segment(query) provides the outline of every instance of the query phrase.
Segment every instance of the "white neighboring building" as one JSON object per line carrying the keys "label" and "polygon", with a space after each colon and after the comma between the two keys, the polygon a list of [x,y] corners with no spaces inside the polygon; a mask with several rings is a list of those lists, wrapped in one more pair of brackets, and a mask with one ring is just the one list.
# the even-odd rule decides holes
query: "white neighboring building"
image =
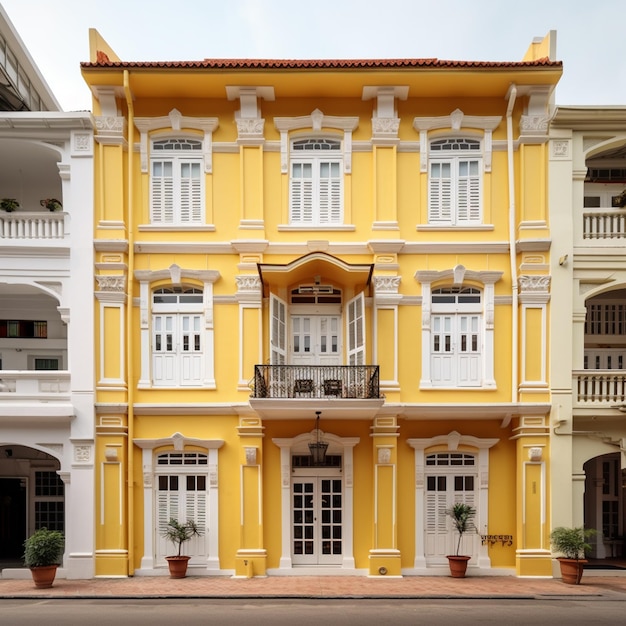
{"label": "white neighboring building", "polygon": [[[63,113],[4,11],[0,6],[0,277],[0,566],[2,578],[31,576],[22,566],[23,541],[33,530],[43,526],[63,530],[66,538],[64,561],[58,575],[73,578],[93,577],[94,451],[93,244],[93,124],[90,112]],[[40,201],[52,198],[59,200],[62,208],[51,212]],[[13,211],[2,209],[4,198],[17,200],[20,207]]]}
{"label": "white neighboring building", "polygon": [[551,446],[554,466],[551,481],[553,526],[584,526],[598,530],[590,557],[601,559],[622,558],[626,555],[626,192],[626,106],[559,106],[551,123],[550,168],[550,209],[553,238],[552,247],[551,349],[552,419]]}

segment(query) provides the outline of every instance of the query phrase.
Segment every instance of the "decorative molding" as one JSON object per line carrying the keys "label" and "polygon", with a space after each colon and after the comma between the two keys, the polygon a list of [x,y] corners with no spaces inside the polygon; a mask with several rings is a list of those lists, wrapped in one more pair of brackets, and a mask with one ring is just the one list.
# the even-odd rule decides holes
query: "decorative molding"
{"label": "decorative molding", "polygon": [[[80,131],[71,131],[71,155],[74,157],[89,157],[93,156],[93,133]],[[59,163],[59,170],[63,166]],[[68,173],[68,180],[69,178],[69,171]]]}
{"label": "decorative molding", "polygon": [[376,295],[385,294],[398,294],[401,277],[399,276],[374,276],[372,280],[373,280]]}
{"label": "decorative molding", "polygon": [[153,117],[141,117],[135,118],[135,125],[140,132],[140,142],[141,172],[148,173],[148,141],[150,133],[157,130],[169,129],[176,133],[180,133],[184,129],[200,131],[204,134],[203,145],[204,169],[206,173],[212,173],[212,135],[219,125],[219,120],[215,117],[196,117],[184,116],[175,108],[167,116]]}
{"label": "decorative molding", "polygon": [[281,173],[288,173],[288,155],[289,131],[309,129],[314,133],[319,133],[325,128],[340,130],[344,132],[343,146],[344,168],[344,173],[351,173],[352,133],[358,127],[359,117],[341,117],[324,115],[321,110],[315,109],[309,116],[291,117],[275,117],[274,122],[277,129],[281,134]]}
{"label": "decorative molding", "polygon": [[542,292],[546,293],[550,290],[551,276],[547,275],[520,275],[519,278],[520,293],[533,292]]}
{"label": "decorative molding", "polygon": [[253,466],[257,464],[257,447],[245,447],[245,458],[247,466]]}
{"label": "decorative molding", "polygon": [[260,293],[262,285],[259,275],[240,275],[235,277],[236,282],[238,290],[238,292],[249,292]]}
{"label": "decorative molding", "polygon": [[520,122],[520,131],[522,135],[531,134],[536,135],[540,134],[543,135],[547,135],[549,125],[550,117],[546,115],[541,114],[539,115],[522,115]]}
{"label": "decorative molding", "polygon": [[92,445],[74,445],[74,462],[84,464],[89,464],[92,460]]}
{"label": "decorative molding", "polygon": [[491,172],[492,152],[492,132],[501,124],[502,116],[467,116],[458,107],[447,116],[429,117],[416,117],[413,121],[413,128],[420,133],[420,172],[426,172],[428,164],[428,132],[435,130],[447,129],[456,132],[466,129],[477,129],[483,131],[483,138],[482,153],[485,172]]}
{"label": "decorative molding", "polygon": [[567,139],[561,139],[557,140],[551,140],[551,154],[552,158],[557,159],[567,159],[571,158],[571,141]]}
{"label": "decorative molding", "polygon": [[126,286],[126,276],[122,275],[96,275],[95,277],[100,291],[115,292],[125,292]]}

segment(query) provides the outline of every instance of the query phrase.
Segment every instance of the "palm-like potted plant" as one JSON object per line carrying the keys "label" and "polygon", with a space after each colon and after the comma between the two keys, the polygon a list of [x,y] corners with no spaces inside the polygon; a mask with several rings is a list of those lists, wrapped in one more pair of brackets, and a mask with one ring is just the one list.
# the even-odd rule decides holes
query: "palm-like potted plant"
{"label": "palm-like potted plant", "polygon": [[0,200],[0,209],[6,212],[12,212],[16,210],[20,207],[20,203],[16,199],[12,198],[4,198]]}
{"label": "palm-like potted plant", "polygon": [[61,561],[64,548],[64,537],[63,533],[43,527],[37,530],[27,538],[24,544],[24,563],[30,569],[33,580],[37,588],[48,588],[52,586],[56,575],[57,568]]}
{"label": "palm-like potted plant", "polygon": [[171,578],[184,578],[186,575],[188,564],[190,557],[182,554],[182,550],[183,544],[187,542],[194,536],[200,536],[204,533],[194,520],[188,520],[184,522],[179,522],[176,518],[171,518],[161,532],[162,537],[172,542],[177,549],[177,554],[166,557]]}
{"label": "palm-like potted plant", "polygon": [[585,558],[585,552],[591,549],[591,546],[586,540],[597,533],[596,529],[586,529],[582,527],[571,528],[565,527],[558,527],[552,530],[550,537],[552,545],[555,551],[563,555],[562,557],[556,557],[560,565],[562,579],[564,583],[571,584],[579,584],[583,573],[584,565],[587,561]]}
{"label": "palm-like potted plant", "polygon": [[473,507],[465,503],[457,502],[450,509],[446,510],[446,514],[452,519],[455,530],[458,532],[459,536],[454,555],[448,555],[447,558],[449,562],[451,577],[465,577],[468,562],[471,557],[459,554],[463,535],[467,532],[475,528],[473,521],[476,511]]}

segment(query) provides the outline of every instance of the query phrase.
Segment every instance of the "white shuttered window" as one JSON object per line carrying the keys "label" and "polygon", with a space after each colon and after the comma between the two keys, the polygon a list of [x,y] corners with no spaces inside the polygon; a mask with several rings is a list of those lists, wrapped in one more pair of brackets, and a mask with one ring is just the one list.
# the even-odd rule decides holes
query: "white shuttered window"
{"label": "white shuttered window", "polygon": [[202,223],[204,211],[204,185],[202,173],[202,141],[188,139],[165,139],[152,141],[150,190],[151,194],[151,222],[155,224],[168,224],[177,225]]}
{"label": "white shuttered window", "polygon": [[430,142],[429,174],[429,214],[428,219],[430,224],[451,225],[470,225],[482,223],[482,160],[479,155],[481,148],[479,141],[470,139],[443,139]]}
{"label": "white shuttered window", "polygon": [[290,224],[313,225],[341,224],[343,220],[343,164],[341,154],[341,142],[329,139],[305,139],[292,142],[292,149],[290,187]]}

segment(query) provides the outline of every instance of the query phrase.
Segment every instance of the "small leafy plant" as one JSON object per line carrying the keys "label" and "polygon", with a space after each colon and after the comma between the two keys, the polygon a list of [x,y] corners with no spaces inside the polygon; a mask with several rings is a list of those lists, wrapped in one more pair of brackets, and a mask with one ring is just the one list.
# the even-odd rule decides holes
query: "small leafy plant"
{"label": "small leafy plant", "polygon": [[60,564],[61,559],[64,547],[64,535],[59,531],[48,530],[47,528],[43,527],[32,534],[24,543],[24,560],[26,567],[30,568],[54,565]]}
{"label": "small leafy plant", "polygon": [[173,518],[170,519],[161,533],[162,537],[172,542],[177,549],[177,556],[180,557],[182,553],[182,548],[183,544],[195,536],[201,536],[203,533],[201,529],[194,520],[187,520],[184,524]]}
{"label": "small leafy plant", "polygon": [[593,536],[598,532],[594,529],[586,529],[582,527],[573,528],[563,527],[557,527],[552,532],[550,536],[551,542],[556,552],[561,553],[566,559],[580,560],[585,558],[585,552],[591,550],[591,545],[585,540]]}
{"label": "small leafy plant", "polygon": [[7,212],[12,212],[16,210],[20,207],[20,203],[16,199],[12,198],[4,198],[0,200],[0,209],[1,209]]}
{"label": "small leafy plant", "polygon": [[62,203],[58,200],[54,198],[47,198],[49,199],[44,199],[40,201],[40,206],[44,207],[50,211],[56,211],[62,209]]}
{"label": "small leafy plant", "polygon": [[465,503],[455,503],[450,509],[446,510],[446,514],[451,517],[454,526],[459,535],[458,542],[456,548],[455,556],[459,556],[460,547],[463,534],[475,528],[473,521],[476,511],[473,507]]}

